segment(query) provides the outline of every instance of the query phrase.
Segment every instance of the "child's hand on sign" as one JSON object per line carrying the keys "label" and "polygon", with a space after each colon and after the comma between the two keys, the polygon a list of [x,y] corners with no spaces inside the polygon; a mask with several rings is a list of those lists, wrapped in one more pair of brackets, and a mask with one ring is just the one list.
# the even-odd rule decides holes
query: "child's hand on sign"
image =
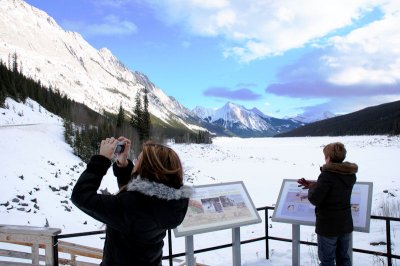
{"label": "child's hand on sign", "polygon": [[313,188],[316,184],[316,182],[312,181],[307,181],[306,179],[302,178],[300,179],[298,179],[297,182],[299,185],[297,186],[304,188],[302,189],[306,189]]}

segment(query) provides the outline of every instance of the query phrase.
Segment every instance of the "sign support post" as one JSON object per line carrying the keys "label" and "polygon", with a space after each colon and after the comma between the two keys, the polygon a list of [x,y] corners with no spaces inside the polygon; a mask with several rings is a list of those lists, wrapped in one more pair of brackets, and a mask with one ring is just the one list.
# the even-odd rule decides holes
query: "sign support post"
{"label": "sign support post", "polygon": [[240,266],[241,264],[241,259],[240,236],[240,227],[235,227],[237,228],[232,228],[232,240],[233,262],[233,266]]}
{"label": "sign support post", "polygon": [[194,251],[194,246],[193,235],[188,235],[190,236],[185,236],[186,257],[186,265],[189,266],[195,266]]}
{"label": "sign support post", "polygon": [[292,264],[293,266],[297,266],[300,265],[300,225],[298,224],[292,224]]}

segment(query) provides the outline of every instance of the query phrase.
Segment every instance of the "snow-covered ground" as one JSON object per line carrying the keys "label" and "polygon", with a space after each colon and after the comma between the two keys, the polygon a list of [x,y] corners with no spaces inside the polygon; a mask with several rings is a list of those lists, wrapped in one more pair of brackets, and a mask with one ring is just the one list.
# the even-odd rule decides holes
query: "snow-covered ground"
{"label": "snow-covered ground", "polygon": [[[348,151],[347,160],[359,164],[358,181],[374,182],[372,212],[378,215],[382,205],[386,206],[390,205],[399,214],[400,181],[399,176],[400,138],[387,136],[347,136],[341,137],[286,138],[255,138],[251,139],[229,138],[216,138],[211,145],[193,144],[170,144],[176,150],[182,159],[188,184],[198,185],[237,181],[243,181],[256,207],[273,206],[276,202],[283,179],[316,178],[323,161],[322,145],[335,141],[343,141]],[[31,101],[23,104],[7,99],[8,108],[0,110],[0,205],[0,224],[44,226],[48,223],[50,227],[62,228],[62,233],[70,233],[99,230],[103,225],[80,211],[70,202],[70,196],[73,186],[81,173],[85,168],[85,164],[77,157],[72,154],[72,148],[64,142],[62,120]],[[270,241],[270,260],[265,260],[265,242],[261,241],[241,246],[242,265],[256,266],[261,265],[291,265],[291,243]],[[354,233],[354,247],[385,252],[385,246],[371,246],[371,242],[386,242],[385,225],[383,221],[371,220],[370,233]],[[194,235],[195,249],[229,243],[231,239],[231,230],[224,230],[207,234]],[[231,248],[196,254],[197,261],[209,265],[227,266],[232,264]],[[291,226],[288,224],[269,222],[268,223],[270,235],[291,238]],[[316,265],[316,247],[301,245],[301,265]],[[264,231],[264,223],[241,228],[241,240],[263,236]],[[381,258],[375,256],[354,253],[354,265],[382,265]],[[101,248],[103,244],[102,235],[66,240]],[[111,169],[103,180],[101,188],[114,192],[118,189]],[[399,253],[400,241],[399,231],[400,223],[392,223],[392,239],[394,252]],[[315,240],[314,228],[310,226],[301,226],[301,240]],[[184,238],[173,238],[174,253],[184,252]],[[0,243],[0,249],[7,245]],[[395,265],[399,265],[400,261],[394,261]],[[260,212],[260,216],[264,218],[264,213]]]}

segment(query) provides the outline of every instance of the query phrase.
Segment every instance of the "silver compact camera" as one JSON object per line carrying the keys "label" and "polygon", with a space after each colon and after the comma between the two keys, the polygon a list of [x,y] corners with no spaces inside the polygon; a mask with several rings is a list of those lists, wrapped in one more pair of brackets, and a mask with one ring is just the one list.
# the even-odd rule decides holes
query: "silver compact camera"
{"label": "silver compact camera", "polygon": [[114,153],[117,154],[118,154],[122,153],[125,149],[126,143],[121,141],[117,143]]}

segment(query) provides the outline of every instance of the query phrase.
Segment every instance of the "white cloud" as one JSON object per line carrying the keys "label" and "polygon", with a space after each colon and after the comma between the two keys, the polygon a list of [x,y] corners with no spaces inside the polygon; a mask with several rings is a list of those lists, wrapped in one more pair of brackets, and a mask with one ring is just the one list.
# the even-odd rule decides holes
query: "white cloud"
{"label": "white cloud", "polygon": [[375,20],[363,25],[353,25],[341,36],[337,35],[327,38],[311,51],[304,55],[295,62],[282,68],[277,75],[279,82],[268,86],[265,92],[291,97],[306,97],[310,98],[321,97],[338,98],[335,103],[343,108],[344,100],[349,99],[349,107],[353,106],[351,102],[369,103],[373,96],[375,102],[380,102],[377,97],[390,101],[400,98],[400,1],[386,1],[371,13]]}
{"label": "white cloud", "polygon": [[131,0],[103,0],[99,1],[96,1],[97,4],[105,6],[116,7],[121,7],[131,2]]}
{"label": "white cloud", "polygon": [[137,32],[137,26],[133,22],[126,20],[121,20],[118,16],[114,15],[107,15],[102,23],[92,24],[87,24],[81,21],[74,21],[64,20],[62,23],[64,27],[70,30],[79,32],[86,36],[96,36],[100,35],[104,36],[109,35],[113,36],[118,35],[129,35]]}
{"label": "white cloud", "polygon": [[137,31],[137,27],[133,22],[126,20],[122,20],[118,17],[114,15],[109,15],[105,17],[105,22],[100,24],[96,24],[88,25],[84,31],[88,34],[93,35],[128,35],[136,32]]}
{"label": "white cloud", "polygon": [[[187,1],[189,5],[201,8],[208,9],[224,8],[225,7],[229,4],[229,1],[227,0],[189,0]],[[177,2],[179,2],[178,0]]]}
{"label": "white cloud", "polygon": [[301,47],[338,29],[351,25],[353,21],[358,19],[365,13],[384,0],[346,0],[328,1],[314,0],[302,1],[284,0],[276,1],[254,0],[250,1],[236,0],[229,1],[225,0],[179,0],[163,1],[149,0],[160,14],[160,18],[165,20],[169,23],[178,23],[185,26],[191,34],[206,36],[218,36],[223,38],[228,45],[224,53],[227,56],[237,57],[240,61],[250,61],[269,56],[283,53],[288,50]]}
{"label": "white cloud", "polygon": [[380,20],[353,31],[347,35],[341,37],[337,36],[331,39],[331,43],[335,50],[332,54],[325,56],[326,63],[330,68],[331,72],[328,79],[329,82],[338,85],[355,85],[359,84],[378,85],[384,84],[389,85],[400,84],[400,15],[399,17],[400,7],[397,9],[393,9]]}

